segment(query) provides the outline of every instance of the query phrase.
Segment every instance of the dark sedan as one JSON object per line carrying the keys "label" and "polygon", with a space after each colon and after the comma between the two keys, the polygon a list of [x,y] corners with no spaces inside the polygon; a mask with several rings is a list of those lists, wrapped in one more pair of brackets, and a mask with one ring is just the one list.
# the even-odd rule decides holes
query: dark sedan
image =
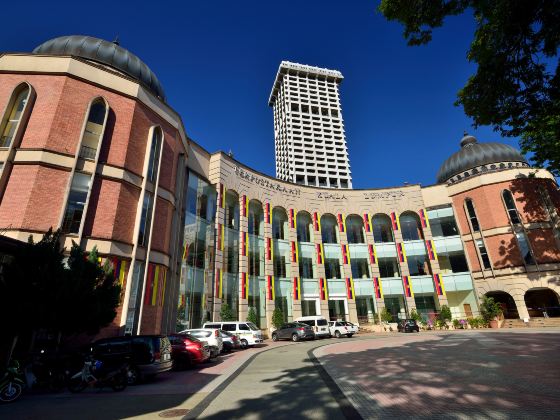
{"label": "dark sedan", "polygon": [[273,341],[277,341],[282,339],[286,339],[291,340],[295,342],[302,340],[315,339],[315,334],[312,327],[306,324],[297,322],[291,322],[283,325],[272,333],[272,337]]}
{"label": "dark sedan", "polygon": [[404,333],[411,332],[415,332],[413,331],[419,332],[419,327],[415,319],[406,319],[400,321],[397,326],[398,332],[406,332]]}

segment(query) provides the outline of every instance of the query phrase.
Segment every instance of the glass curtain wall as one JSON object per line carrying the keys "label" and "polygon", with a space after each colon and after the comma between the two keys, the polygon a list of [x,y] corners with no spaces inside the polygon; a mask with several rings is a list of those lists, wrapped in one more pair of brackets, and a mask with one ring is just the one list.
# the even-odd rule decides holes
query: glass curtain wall
{"label": "glass curtain wall", "polygon": [[248,262],[249,287],[248,304],[249,308],[253,308],[257,316],[258,326],[262,328],[266,326],[266,288],[264,272],[264,218],[263,207],[261,203],[255,200],[249,201],[248,216],[249,247]]}
{"label": "glass curtain wall", "polygon": [[207,297],[211,292],[214,267],[215,233],[216,193],[215,188],[190,171],[188,178],[185,211],[185,222],[183,242],[183,250],[177,320],[177,330],[200,327],[205,321],[210,319],[211,308],[207,307]]}

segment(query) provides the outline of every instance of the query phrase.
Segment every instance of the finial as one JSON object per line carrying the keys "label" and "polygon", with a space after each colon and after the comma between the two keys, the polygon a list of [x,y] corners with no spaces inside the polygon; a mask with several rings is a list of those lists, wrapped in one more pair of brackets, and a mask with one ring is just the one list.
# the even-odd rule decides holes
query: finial
{"label": "finial", "polygon": [[112,42],[114,44],[118,46],[120,45],[119,37],[117,34],[115,38]]}

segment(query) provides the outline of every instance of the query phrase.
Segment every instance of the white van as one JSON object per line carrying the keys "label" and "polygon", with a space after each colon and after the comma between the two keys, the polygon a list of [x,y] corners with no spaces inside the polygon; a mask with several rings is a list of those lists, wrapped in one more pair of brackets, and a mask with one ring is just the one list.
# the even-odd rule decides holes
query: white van
{"label": "white van", "polygon": [[261,330],[256,325],[251,322],[233,321],[224,322],[206,322],[203,326],[203,328],[212,328],[219,329],[234,334],[239,337],[241,349],[263,342],[263,338]]}
{"label": "white van", "polygon": [[304,323],[312,327],[315,333],[316,337],[330,337],[330,333],[329,329],[328,322],[324,317],[320,316],[306,316],[295,319],[296,322]]}

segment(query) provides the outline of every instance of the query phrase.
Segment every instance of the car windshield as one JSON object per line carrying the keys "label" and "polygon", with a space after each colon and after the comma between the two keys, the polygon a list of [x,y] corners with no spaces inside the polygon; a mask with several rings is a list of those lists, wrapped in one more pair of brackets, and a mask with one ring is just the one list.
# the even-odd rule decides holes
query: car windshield
{"label": "car windshield", "polygon": [[247,322],[247,324],[252,331],[259,331],[259,329],[255,324],[251,322]]}
{"label": "car windshield", "polygon": [[327,324],[327,323],[326,319],[318,319],[317,321],[317,325],[320,326],[326,326]]}

